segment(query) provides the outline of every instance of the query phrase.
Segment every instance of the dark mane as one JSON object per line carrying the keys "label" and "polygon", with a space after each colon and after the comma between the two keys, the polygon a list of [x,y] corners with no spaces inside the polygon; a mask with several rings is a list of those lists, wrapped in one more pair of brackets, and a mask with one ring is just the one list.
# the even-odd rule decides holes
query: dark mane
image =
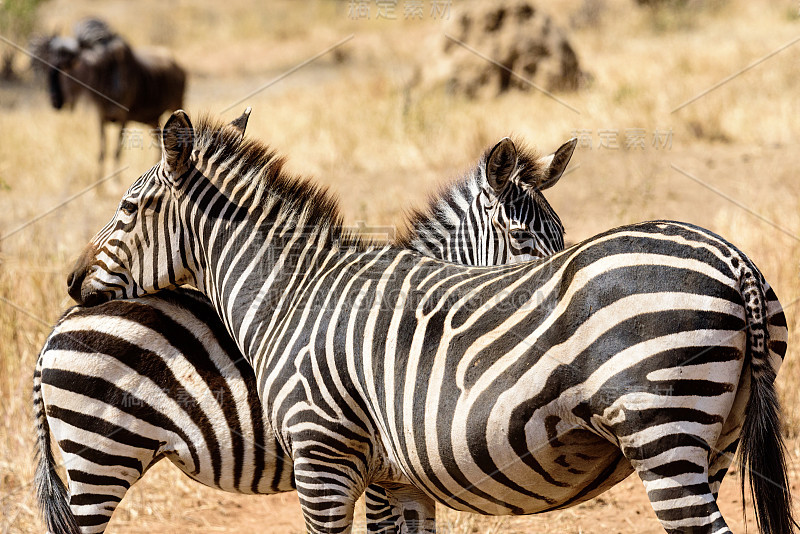
{"label": "dark mane", "polygon": [[316,183],[312,179],[292,175],[284,170],[285,158],[260,140],[246,138],[240,141],[239,134],[232,128],[207,114],[200,117],[195,126],[195,150],[198,160],[198,167],[203,169],[213,160],[212,168],[223,166],[236,170],[226,177],[226,191],[241,185],[248,193],[248,205],[259,205],[264,209],[276,207],[282,212],[291,212],[290,218],[296,226],[307,225],[327,234],[327,240],[331,245],[350,248],[367,249],[367,244],[357,235],[344,229],[343,220],[339,208],[338,200],[326,187]]}

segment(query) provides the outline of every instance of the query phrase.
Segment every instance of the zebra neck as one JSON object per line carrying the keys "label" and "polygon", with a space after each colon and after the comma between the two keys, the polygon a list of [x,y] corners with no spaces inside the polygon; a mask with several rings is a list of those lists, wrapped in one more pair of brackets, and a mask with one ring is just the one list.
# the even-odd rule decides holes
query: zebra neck
{"label": "zebra neck", "polygon": [[281,310],[276,305],[291,298],[302,284],[311,283],[325,266],[350,253],[364,251],[368,248],[344,229],[336,200],[322,187],[309,180],[293,176],[283,170],[283,159],[267,146],[256,141],[244,140],[231,129],[207,119],[201,119],[195,130],[195,168],[185,176],[180,190],[181,220],[186,226],[185,235],[192,241],[187,248],[193,251],[192,257],[186,259],[189,271],[197,276],[199,289],[209,297],[234,338],[248,356],[244,341],[252,330],[257,330]]}
{"label": "zebra neck", "polygon": [[321,273],[332,270],[337,265],[348,262],[349,256],[360,254],[369,249],[357,242],[350,242],[337,233],[337,228],[327,225],[299,224],[292,214],[279,212],[277,217],[266,216],[261,220],[222,224],[218,220],[198,229],[196,235],[204,236],[199,242],[209,244],[207,248],[200,251],[206,265],[203,272],[203,285],[201,289],[211,300],[243,354],[252,359],[255,348],[252,342],[263,328],[295,302],[294,298]]}

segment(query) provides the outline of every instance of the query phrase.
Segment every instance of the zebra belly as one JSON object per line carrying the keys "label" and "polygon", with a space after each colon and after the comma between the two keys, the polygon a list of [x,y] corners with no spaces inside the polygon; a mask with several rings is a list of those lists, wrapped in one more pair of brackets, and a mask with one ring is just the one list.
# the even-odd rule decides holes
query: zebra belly
{"label": "zebra belly", "polygon": [[[530,477],[530,481],[522,485],[528,490],[545,494],[548,500],[547,504],[539,504],[538,499],[524,500],[518,505],[525,514],[544,512],[555,509],[569,507],[593,498],[614,486],[632,473],[634,469],[617,446],[591,431],[578,428],[564,432],[532,453],[532,458],[540,465],[543,475]],[[511,478],[520,478],[528,476],[526,469],[517,469],[511,468],[510,473]],[[515,493],[509,493],[509,502],[513,503],[516,497]]]}
{"label": "zebra belly", "polygon": [[[632,473],[634,469],[618,448],[603,437],[582,428],[575,428],[562,433],[558,439],[531,444],[529,454],[508,462],[496,458],[477,447],[467,447],[455,452],[456,462],[433,467],[429,462],[427,471],[430,475],[414,472],[408,477],[435,499],[454,509],[491,515],[530,514],[571,506],[592,498],[612,487]],[[509,441],[501,437],[496,443],[489,443],[489,451],[509,448]]]}

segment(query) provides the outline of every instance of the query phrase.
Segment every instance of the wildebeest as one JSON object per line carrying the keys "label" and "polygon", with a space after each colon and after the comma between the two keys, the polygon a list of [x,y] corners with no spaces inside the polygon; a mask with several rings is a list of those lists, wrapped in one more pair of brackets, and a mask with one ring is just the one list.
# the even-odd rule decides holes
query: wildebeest
{"label": "wildebeest", "polygon": [[161,113],[182,108],[186,79],[186,71],[170,57],[160,52],[133,50],[123,38],[112,30],[103,20],[89,18],[76,23],[73,37],[51,36],[40,40],[33,46],[35,54],[47,63],[47,81],[52,105],[57,109],[72,108],[79,98],[86,97],[97,107],[100,125],[100,163],[102,168],[106,150],[105,127],[106,122],[119,122],[121,127],[114,159],[119,160],[125,126],[128,121],[140,122],[157,130]]}

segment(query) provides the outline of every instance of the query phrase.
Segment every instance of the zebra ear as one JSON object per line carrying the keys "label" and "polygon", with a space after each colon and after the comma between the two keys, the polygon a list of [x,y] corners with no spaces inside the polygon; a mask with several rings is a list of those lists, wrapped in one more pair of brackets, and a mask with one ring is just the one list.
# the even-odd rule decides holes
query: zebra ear
{"label": "zebra ear", "polygon": [[511,138],[505,137],[492,148],[486,161],[486,175],[489,185],[498,193],[503,189],[510,179],[517,165],[517,150]]}
{"label": "zebra ear", "polygon": [[238,141],[241,141],[244,136],[247,124],[251,111],[252,107],[247,107],[243,113],[237,118],[232,121],[227,125],[235,131],[236,131],[239,137]]}
{"label": "zebra ear", "polygon": [[552,154],[542,157],[537,161],[542,169],[541,173],[538,177],[535,186],[540,190],[548,189],[557,183],[563,174],[570,160],[578,142],[577,138],[572,138],[561,146]]}
{"label": "zebra ear", "polygon": [[172,180],[177,181],[178,177],[189,168],[191,154],[194,147],[195,136],[192,124],[187,114],[182,110],[177,110],[168,119],[162,130],[162,166]]}

